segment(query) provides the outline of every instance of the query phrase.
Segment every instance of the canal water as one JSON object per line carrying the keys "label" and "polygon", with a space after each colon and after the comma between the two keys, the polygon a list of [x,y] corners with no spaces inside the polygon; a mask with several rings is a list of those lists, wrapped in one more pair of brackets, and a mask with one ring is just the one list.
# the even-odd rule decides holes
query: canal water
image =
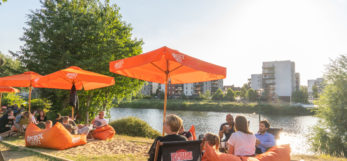
{"label": "canal water", "polygon": [[[311,116],[292,116],[270,115],[261,115],[261,119],[267,119],[270,123],[272,127],[279,128],[283,128],[283,132],[281,133],[280,138],[277,142],[277,144],[291,144],[292,154],[314,154],[310,149],[307,137],[310,133],[310,128],[318,123],[318,118]],[[197,135],[202,134],[207,132],[211,132],[217,134],[219,130],[220,125],[225,122],[225,117],[228,113],[224,112],[181,111],[172,111],[168,110],[166,114],[175,114],[179,116],[183,119],[184,123],[184,127],[187,131],[191,125],[195,126]],[[155,129],[161,132],[162,130],[162,120],[163,110],[157,109],[145,109],[123,108],[111,108],[111,121],[131,116],[137,117],[147,122],[151,126]],[[256,133],[258,130],[258,119],[259,119],[257,114],[235,113],[230,113],[234,116],[241,115],[245,116],[250,122],[250,128],[253,133]]]}

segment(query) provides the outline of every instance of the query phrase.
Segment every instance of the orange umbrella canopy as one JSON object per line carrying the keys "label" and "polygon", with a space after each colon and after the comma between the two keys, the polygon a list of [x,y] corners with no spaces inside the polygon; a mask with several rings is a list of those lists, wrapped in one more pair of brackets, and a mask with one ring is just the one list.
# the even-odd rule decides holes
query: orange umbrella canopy
{"label": "orange umbrella canopy", "polygon": [[0,93],[17,93],[20,91],[18,89],[11,87],[0,87]]}
{"label": "orange umbrella canopy", "polygon": [[22,87],[28,87],[32,86],[32,83],[34,79],[41,77],[41,75],[31,71],[29,71],[21,74],[9,76],[3,77],[0,78],[0,86],[5,86]]}
{"label": "orange umbrella canopy", "polygon": [[192,57],[175,50],[169,48],[164,46],[164,47],[139,55],[123,59],[110,62],[109,67],[111,72],[112,72],[129,77],[135,78],[147,81],[165,84],[167,80],[166,75],[171,80],[170,84],[178,84],[199,82],[222,79],[226,78],[226,68],[203,61]]}
{"label": "orange umbrella canopy", "polygon": [[84,70],[80,68],[75,66],[71,66],[71,67],[52,73],[39,78],[35,79],[34,84],[33,82],[34,87],[47,88],[63,89],[70,90],[74,83],[77,90],[82,90],[82,87],[84,90],[88,90],[95,89],[110,86],[114,84],[115,82],[113,77],[111,77],[104,75]]}

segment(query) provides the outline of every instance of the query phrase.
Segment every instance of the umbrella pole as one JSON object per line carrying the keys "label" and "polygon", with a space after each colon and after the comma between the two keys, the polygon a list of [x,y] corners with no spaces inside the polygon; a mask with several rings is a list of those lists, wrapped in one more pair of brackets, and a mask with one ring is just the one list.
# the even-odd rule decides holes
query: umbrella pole
{"label": "umbrella pole", "polygon": [[0,108],[2,108],[2,103],[1,105],[2,101],[2,93],[0,93]]}
{"label": "umbrella pole", "polygon": [[72,114],[71,117],[73,121],[74,119],[74,107],[72,105]]}
{"label": "umbrella pole", "polygon": [[29,92],[28,105],[28,112],[32,113],[31,112],[30,110],[31,108],[31,96],[32,90],[32,86],[29,86]]}
{"label": "umbrella pole", "polygon": [[163,129],[162,134],[164,137],[164,126],[166,114],[167,99],[168,84],[168,74],[166,74],[166,78],[165,91],[164,100],[164,104],[163,119]]}

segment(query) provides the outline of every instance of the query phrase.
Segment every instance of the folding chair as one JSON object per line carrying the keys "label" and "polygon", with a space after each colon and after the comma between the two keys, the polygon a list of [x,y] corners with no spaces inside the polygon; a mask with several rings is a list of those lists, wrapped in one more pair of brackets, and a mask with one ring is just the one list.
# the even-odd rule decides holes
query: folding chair
{"label": "folding chair", "polygon": [[161,161],[201,161],[201,148],[200,146],[202,142],[201,140],[196,140],[198,141],[183,141],[163,142],[157,141],[155,154],[154,161],[157,161],[158,159],[159,148],[163,149],[162,150],[162,153],[159,159]]}

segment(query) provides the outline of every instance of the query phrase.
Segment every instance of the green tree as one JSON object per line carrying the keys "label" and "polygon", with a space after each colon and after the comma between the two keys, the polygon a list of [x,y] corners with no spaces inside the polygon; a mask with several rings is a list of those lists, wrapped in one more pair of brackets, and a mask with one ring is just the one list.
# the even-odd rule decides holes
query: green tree
{"label": "green tree", "polygon": [[305,86],[301,86],[299,90],[294,91],[292,94],[292,100],[290,101],[297,103],[308,103],[308,96],[307,87]]}
{"label": "green tree", "polygon": [[[79,114],[89,112],[92,118],[96,114],[98,110],[107,110],[111,108],[113,100],[121,101],[126,97],[128,98],[137,93],[142,87],[143,81],[122,76],[109,72],[109,62],[115,60],[137,55],[142,53],[142,40],[133,39],[131,34],[132,28],[125,22],[121,18],[118,5],[111,5],[109,1],[101,2],[98,0],[41,0],[42,8],[33,11],[28,16],[27,28],[25,28],[24,36],[21,39],[24,43],[19,52],[13,53],[29,70],[35,71],[41,74],[48,74],[73,65],[78,66],[84,69],[115,77],[116,84],[113,86],[94,90],[78,92],[80,104]],[[41,91],[43,95],[52,101],[54,110],[62,112],[67,105],[69,91],[65,91],[46,89]]]}
{"label": "green tree", "polygon": [[12,106],[10,105],[15,105],[15,104],[19,106],[23,105],[26,101],[19,95],[14,93],[8,93],[3,99],[2,104],[5,105]]}
{"label": "green tree", "polygon": [[242,98],[246,98],[246,94],[247,92],[250,88],[249,84],[246,83],[244,84],[243,85],[240,92],[240,97]]}
{"label": "green tree", "polygon": [[11,75],[18,74],[24,71],[21,65],[20,61],[13,59],[10,57],[5,55],[0,52],[0,77],[8,76]]}
{"label": "green tree", "polygon": [[0,5],[5,2],[7,2],[7,0],[2,0],[2,3],[0,0]]}
{"label": "green tree", "polygon": [[319,96],[318,92],[318,88],[317,85],[313,85],[312,90],[312,94],[314,99],[317,99]]}
{"label": "green tree", "polygon": [[347,116],[346,118],[347,110],[347,55],[342,55],[335,60],[330,63],[324,76],[326,85],[324,89],[316,103],[319,106],[316,112],[316,116],[320,118],[319,122],[314,128],[313,134],[311,135],[310,139],[312,147],[315,151],[327,154],[338,156],[342,156],[347,157]]}
{"label": "green tree", "polygon": [[224,95],[222,90],[220,88],[213,94],[212,99],[212,100],[216,100],[220,101],[223,100]]}
{"label": "green tree", "polygon": [[256,91],[250,88],[249,88],[246,93],[246,98],[247,100],[252,102],[257,100],[257,98],[258,96]]}
{"label": "green tree", "polygon": [[231,101],[235,101],[235,92],[231,89],[229,88],[227,91],[226,95],[224,96],[224,100]]}
{"label": "green tree", "polygon": [[206,90],[204,94],[203,92],[203,94],[199,93],[199,98],[207,100],[211,99],[211,92],[208,90]]}

